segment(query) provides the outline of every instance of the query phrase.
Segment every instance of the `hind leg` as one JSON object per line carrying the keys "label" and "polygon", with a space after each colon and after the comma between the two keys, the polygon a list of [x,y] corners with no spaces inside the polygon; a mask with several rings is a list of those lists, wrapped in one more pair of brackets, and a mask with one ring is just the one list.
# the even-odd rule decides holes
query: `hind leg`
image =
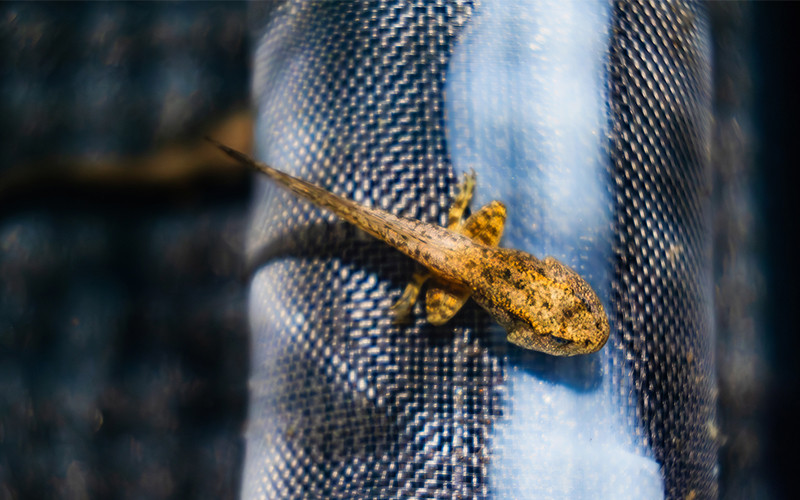
{"label": "hind leg", "polygon": [[[408,319],[424,284],[432,276],[423,266],[418,266],[398,301],[391,307],[395,314],[395,320],[401,322]],[[463,223],[463,217],[471,201],[474,191],[476,177],[473,170],[469,174],[465,174],[463,180],[458,186],[456,195],[448,213],[448,229],[459,232]]]}
{"label": "hind leg", "polygon": [[391,307],[394,312],[395,317],[394,319],[396,323],[400,323],[408,321],[410,317],[412,309],[418,298],[424,283],[430,278],[430,274],[423,267],[419,266],[412,276],[411,280],[406,286],[401,296]]}
{"label": "hind leg", "polygon": [[464,213],[469,206],[473,196],[476,180],[476,174],[472,169],[469,173],[465,173],[462,182],[459,184],[457,193],[448,213],[448,228],[459,233],[464,221]]}
{"label": "hind leg", "polygon": [[[506,210],[504,204],[494,200],[470,216],[460,229],[460,232],[474,241],[487,246],[497,246],[502,235],[506,216]],[[442,283],[437,281],[428,287],[426,294],[426,308],[427,318],[430,323],[436,325],[444,324],[460,310],[471,295],[471,290]]]}

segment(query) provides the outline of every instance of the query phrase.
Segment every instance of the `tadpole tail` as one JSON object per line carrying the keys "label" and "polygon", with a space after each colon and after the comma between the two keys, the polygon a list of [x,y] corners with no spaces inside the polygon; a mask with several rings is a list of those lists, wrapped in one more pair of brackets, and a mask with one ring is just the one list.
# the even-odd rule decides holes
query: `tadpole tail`
{"label": "tadpole tail", "polygon": [[214,144],[228,156],[268,176],[284,188],[322,208],[328,209],[338,216],[378,239],[384,241],[415,260],[420,261],[420,256],[424,255],[430,269],[440,275],[456,278],[458,274],[447,264],[452,260],[454,248],[448,242],[468,245],[472,244],[467,238],[451,233],[440,226],[397,216],[380,209],[360,205],[353,201],[330,192],[323,188],[285,173],[253,159],[247,155],[207,137],[208,141]]}

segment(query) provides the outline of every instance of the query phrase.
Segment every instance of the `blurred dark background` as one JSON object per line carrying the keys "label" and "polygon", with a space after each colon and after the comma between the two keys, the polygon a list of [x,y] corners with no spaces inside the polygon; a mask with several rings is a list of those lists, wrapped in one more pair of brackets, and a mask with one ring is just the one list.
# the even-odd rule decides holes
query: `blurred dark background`
{"label": "blurred dark background", "polygon": [[766,387],[763,454],[761,466],[766,473],[765,479],[774,486],[777,498],[794,498],[797,494],[796,479],[800,441],[800,325],[796,316],[800,309],[800,262],[797,257],[800,209],[798,151],[800,144],[800,77],[798,51],[800,47],[800,4],[793,2],[754,2],[753,30],[754,131],[756,150],[757,189],[763,212],[759,235],[764,238],[760,245],[766,277],[763,330],[767,344],[766,362],[769,367],[769,381]]}
{"label": "blurred dark background", "polygon": [[[236,498],[243,459],[249,353],[243,249],[251,177],[220,157],[201,140],[206,133],[242,150],[251,149],[252,120],[247,112],[250,65],[247,7],[242,3],[0,3],[0,132],[0,429],[0,498]],[[715,56],[716,121],[721,130],[714,148],[718,355],[720,387],[720,491],[722,498],[792,498],[800,432],[800,392],[797,263],[795,248],[799,172],[794,160],[800,110],[797,58],[800,7],[795,3],[710,4]]]}
{"label": "blurred dark background", "polygon": [[205,133],[243,149],[249,149],[252,125],[248,115],[249,63],[245,4],[241,2],[191,3],[7,3],[0,4],[0,116],[2,159],[0,175],[0,498],[236,498],[244,452],[242,432],[246,409],[248,360],[248,329],[245,316],[246,282],[242,275],[243,236],[249,192],[248,175],[227,163],[201,140]]}

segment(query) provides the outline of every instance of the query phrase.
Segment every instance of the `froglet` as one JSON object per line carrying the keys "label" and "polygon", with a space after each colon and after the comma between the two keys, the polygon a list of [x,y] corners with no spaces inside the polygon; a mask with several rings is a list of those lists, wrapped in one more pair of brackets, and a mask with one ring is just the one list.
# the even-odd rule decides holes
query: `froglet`
{"label": "froglet", "polygon": [[425,282],[430,280],[426,294],[427,320],[438,326],[451,319],[471,296],[507,331],[507,340],[521,347],[559,356],[569,356],[596,352],[607,342],[610,328],[607,315],[595,292],[576,272],[550,256],[542,260],[522,251],[497,247],[506,219],[505,205],[494,200],[464,220],[464,213],[471,200],[475,184],[474,172],[465,176],[449,214],[447,227],[398,216],[377,208],[364,206],[254,160],[245,154],[209,139],[230,157],[264,174],[294,194],[332,212],[362,230],[414,259],[420,266],[393,309],[400,320],[408,316]]}

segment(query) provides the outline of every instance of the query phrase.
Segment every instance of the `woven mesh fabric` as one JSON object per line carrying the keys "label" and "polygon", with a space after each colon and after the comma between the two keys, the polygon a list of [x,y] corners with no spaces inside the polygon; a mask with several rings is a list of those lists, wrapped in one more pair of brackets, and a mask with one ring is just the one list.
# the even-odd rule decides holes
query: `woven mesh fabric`
{"label": "woven mesh fabric", "polygon": [[642,429],[644,445],[652,448],[664,474],[665,488],[670,498],[706,498],[716,496],[715,382],[710,285],[710,194],[709,161],[711,80],[708,53],[708,21],[697,5],[641,2],[617,2],[611,54],[611,116],[614,121],[612,148],[617,227],[617,274],[614,300],[620,350],[616,355],[625,375],[632,377],[636,391],[630,394],[637,424]]}
{"label": "woven mesh fabric", "polygon": [[[254,320],[254,353],[244,497],[291,498],[429,498],[459,494],[465,497],[486,493],[484,453],[487,428],[497,410],[495,386],[500,373],[498,361],[489,356],[467,326],[432,328],[419,319],[410,328],[394,326],[388,308],[413,270],[407,259],[268,184],[258,195],[251,235],[250,253],[256,261],[272,258],[254,277],[251,307],[269,313]],[[470,3],[397,4],[393,2],[287,2],[265,14],[269,20],[258,44],[255,81],[262,127],[257,132],[264,159],[347,197],[403,215],[441,223],[453,188],[453,173],[447,158],[443,125],[442,81],[454,38],[472,8]],[[306,256],[281,258],[281,252],[300,247]],[[474,325],[475,307],[464,321]]]}
{"label": "woven mesh fabric", "polygon": [[[492,432],[515,396],[507,392],[507,381],[521,360],[484,313],[471,303],[450,323],[438,329],[424,323],[419,306],[412,325],[394,326],[389,309],[414,267],[405,257],[262,180],[255,197],[248,247],[254,270],[250,299],[253,335],[247,449],[242,496],[246,498],[487,498],[493,496],[491,473],[512,478],[527,471],[494,463]],[[715,495],[714,412],[706,169],[710,126],[710,88],[706,22],[701,12],[680,3],[617,2],[612,5],[609,30],[609,182],[615,225],[605,235],[613,249],[613,291],[608,308],[612,318],[612,338],[600,358],[563,365],[538,356],[535,374],[546,380],[550,369],[577,393],[598,390],[597,376],[619,389],[606,392],[634,433],[630,445],[660,463],[666,496],[704,498]],[[446,131],[444,81],[454,48],[482,6],[460,1],[404,2],[381,0],[372,2],[279,2],[254,7],[256,135],[260,159],[356,201],[427,221],[442,223],[456,182]],[[519,497],[558,497],[557,492],[521,491]],[[554,470],[565,482],[581,480],[576,471]],[[538,444],[528,435],[520,436],[521,450]]]}

